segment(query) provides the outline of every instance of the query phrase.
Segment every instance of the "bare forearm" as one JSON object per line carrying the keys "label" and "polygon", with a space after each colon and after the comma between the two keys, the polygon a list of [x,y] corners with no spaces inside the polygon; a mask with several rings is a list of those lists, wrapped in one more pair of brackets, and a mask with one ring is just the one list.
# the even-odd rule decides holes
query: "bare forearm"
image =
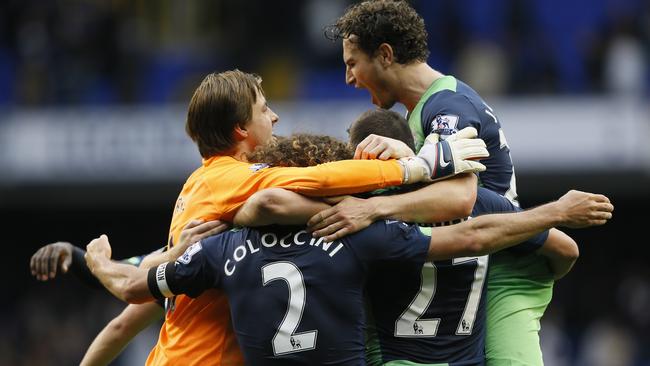
{"label": "bare forearm", "polygon": [[503,249],[524,241],[541,232],[549,229],[561,223],[561,213],[557,208],[555,203],[550,203],[531,210],[521,212],[480,216],[467,222],[472,226],[475,247],[484,250],[486,254]]}
{"label": "bare forearm", "polygon": [[459,256],[475,256],[489,254],[509,247],[524,241],[535,235],[556,225],[561,222],[561,214],[553,202],[531,210],[515,213],[485,215],[467,221],[460,224],[432,229],[432,235],[429,253],[429,260],[439,260],[448,259]]}
{"label": "bare forearm", "polygon": [[153,296],[150,293],[146,282],[147,274],[147,270],[129,265],[114,262],[107,258],[100,258],[90,267],[93,273],[106,288],[110,292],[120,300],[131,303],[139,303],[153,300]]}
{"label": "bare forearm", "polygon": [[152,303],[151,304],[133,305],[129,305],[100,332],[90,345],[83,358],[80,365],[82,366],[105,365],[111,362],[137,334],[163,315],[163,310],[158,304]]}
{"label": "bare forearm", "polygon": [[79,366],[107,365],[118,356],[130,341],[131,337],[113,335],[109,327],[111,326],[109,323],[109,326],[101,331],[88,349]]}
{"label": "bare forearm", "polygon": [[80,364],[80,366],[102,365],[106,365],[116,358],[137,333],[123,330],[120,325],[116,324],[114,319],[101,331],[89,347]]}
{"label": "bare forearm", "polygon": [[235,216],[234,221],[236,225],[253,227],[273,224],[288,225],[303,225],[314,215],[319,212],[330,207],[327,203],[311,199],[303,196],[299,194],[281,189],[274,188],[258,192],[251,197]]}
{"label": "bare forearm", "polygon": [[424,187],[416,191],[398,195],[373,197],[369,200],[374,200],[377,208],[376,219],[392,218],[408,222],[429,223],[446,221],[466,217],[470,214],[476,198],[476,176],[472,174],[464,174],[457,177],[435,183]]}

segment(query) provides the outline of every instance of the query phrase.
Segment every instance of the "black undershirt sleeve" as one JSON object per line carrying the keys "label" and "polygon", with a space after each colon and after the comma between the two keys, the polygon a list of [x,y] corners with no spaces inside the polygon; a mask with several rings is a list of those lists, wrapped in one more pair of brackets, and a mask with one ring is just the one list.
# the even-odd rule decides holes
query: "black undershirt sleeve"
{"label": "black undershirt sleeve", "polygon": [[102,289],[104,288],[100,281],[95,277],[87,266],[85,259],[85,251],[75,246],[72,252],[72,259],[70,267],[70,271],[78,278],[84,283],[89,286],[98,289]]}

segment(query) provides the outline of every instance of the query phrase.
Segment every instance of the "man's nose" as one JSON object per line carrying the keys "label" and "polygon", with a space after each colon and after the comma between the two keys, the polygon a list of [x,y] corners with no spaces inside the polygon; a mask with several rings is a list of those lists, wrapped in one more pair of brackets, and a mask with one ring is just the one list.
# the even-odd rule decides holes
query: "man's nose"
{"label": "man's nose", "polygon": [[356,82],[356,81],[352,73],[347,70],[346,71],[346,83],[349,85],[354,86]]}
{"label": "man's nose", "polygon": [[271,120],[272,124],[274,124],[278,122],[279,121],[279,117],[275,112],[271,110]]}

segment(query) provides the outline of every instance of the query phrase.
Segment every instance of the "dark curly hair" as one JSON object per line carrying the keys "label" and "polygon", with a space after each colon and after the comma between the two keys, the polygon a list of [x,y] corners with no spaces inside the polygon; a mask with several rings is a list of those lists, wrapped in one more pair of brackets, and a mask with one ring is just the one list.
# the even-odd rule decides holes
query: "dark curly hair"
{"label": "dark curly hair", "polygon": [[345,39],[352,35],[358,36],[354,41],[360,49],[370,56],[374,56],[377,49],[383,43],[387,43],[392,47],[397,63],[408,64],[415,61],[426,62],[429,55],[427,40],[428,35],[423,20],[411,6],[406,1],[384,0],[371,0],[350,6],[346,11],[335,23],[325,28],[325,37],[331,40]]}
{"label": "dark curly hair", "polygon": [[278,137],[272,142],[263,146],[258,146],[253,152],[248,155],[249,162],[263,163],[267,163],[273,166],[286,167],[307,167],[334,161],[349,159],[353,158],[353,153],[348,144],[329,136],[323,135],[301,134],[294,134],[288,137]]}

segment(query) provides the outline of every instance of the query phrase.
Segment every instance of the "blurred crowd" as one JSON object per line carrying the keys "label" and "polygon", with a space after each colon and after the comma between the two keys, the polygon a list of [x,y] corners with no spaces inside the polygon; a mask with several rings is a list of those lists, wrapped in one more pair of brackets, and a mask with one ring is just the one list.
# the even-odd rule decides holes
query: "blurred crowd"
{"label": "blurred crowd", "polygon": [[[208,72],[236,67],[261,74],[265,80],[265,88],[273,99],[303,99],[361,96],[344,85],[340,46],[325,39],[322,28],[334,21],[351,2],[343,0],[229,1],[224,0],[172,1],[5,0],[0,6],[0,105],[112,104],[186,102],[195,85]],[[641,0],[437,0],[412,2],[427,24],[431,54],[429,63],[443,72],[457,75],[484,94],[512,95],[531,94],[648,93],[650,82],[650,2]]]}

